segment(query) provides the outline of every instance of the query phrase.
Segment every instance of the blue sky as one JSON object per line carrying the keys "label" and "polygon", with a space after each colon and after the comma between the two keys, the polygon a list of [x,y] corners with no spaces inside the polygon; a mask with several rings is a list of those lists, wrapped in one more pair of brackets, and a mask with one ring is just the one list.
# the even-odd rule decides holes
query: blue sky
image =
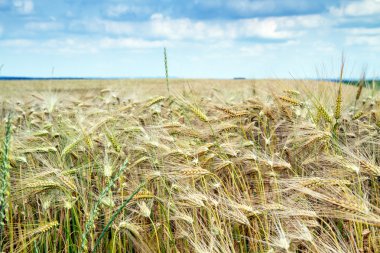
{"label": "blue sky", "polygon": [[4,65],[0,74],[10,76],[53,76],[144,77],[164,76],[163,47],[167,47],[169,60],[169,72],[171,76],[190,78],[229,78],[240,76],[252,78],[333,78],[338,76],[341,55],[343,50],[346,56],[346,78],[355,78],[360,76],[362,71],[366,70],[367,76],[380,77],[380,0],[239,0],[131,0],[127,1],[113,0],[0,0],[0,65]]}

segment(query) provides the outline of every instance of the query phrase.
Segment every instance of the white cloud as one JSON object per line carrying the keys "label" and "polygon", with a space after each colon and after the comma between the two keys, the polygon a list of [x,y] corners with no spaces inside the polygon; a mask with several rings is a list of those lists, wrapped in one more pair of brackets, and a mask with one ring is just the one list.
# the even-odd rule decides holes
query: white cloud
{"label": "white cloud", "polygon": [[156,40],[151,41],[147,40],[132,38],[120,38],[116,39],[110,38],[104,38],[99,41],[99,44],[101,48],[111,49],[116,48],[132,48],[136,49],[151,48],[161,48],[167,45],[168,44],[166,41]]}
{"label": "white cloud", "polygon": [[106,11],[106,14],[111,17],[119,17],[126,14],[138,14],[145,13],[149,11],[147,8],[132,5],[118,4],[117,5],[113,5],[108,7]]}
{"label": "white cloud", "polygon": [[[253,19],[241,20],[229,25],[229,30],[231,34],[235,34],[236,37],[257,37],[271,39],[284,39],[293,37],[295,34],[294,32],[287,29],[281,29],[282,24],[280,23],[278,19],[272,18],[262,20],[258,19]],[[290,28],[287,25],[286,28]]]}
{"label": "white cloud", "polygon": [[118,34],[125,34],[130,33],[135,30],[133,29],[135,28],[133,24],[127,22],[123,22],[105,21],[101,21],[100,23],[103,27],[105,32],[107,33]]}
{"label": "white cloud", "polygon": [[23,39],[14,39],[0,40],[0,46],[6,48],[11,48],[22,51],[33,52],[42,53],[40,52],[61,53],[96,53],[98,49],[98,45],[96,41],[92,41],[69,38],[64,39],[52,39],[44,41],[39,40]]}
{"label": "white cloud", "polygon": [[276,50],[282,50],[291,46],[295,46],[299,44],[299,42],[294,40],[290,40],[282,43],[272,43],[260,44],[256,44],[245,46],[240,47],[240,52],[244,54],[242,55],[249,56],[259,56],[264,54],[268,55],[270,52],[274,52]]}
{"label": "white cloud", "polygon": [[352,28],[350,29],[346,29],[347,32],[351,35],[379,35],[380,33],[380,28]]}
{"label": "white cloud", "polygon": [[345,31],[347,35],[345,41],[346,41],[346,45],[353,46],[369,47],[372,49],[379,51],[380,49],[380,28],[353,28],[349,29],[345,29],[344,31]]}
{"label": "white cloud", "polygon": [[312,43],[312,47],[317,51],[327,53],[331,53],[339,51],[334,43],[329,42],[325,41],[316,41]]}
{"label": "white cloud", "polygon": [[13,5],[19,13],[24,14],[29,14],[33,12],[34,6],[33,1],[31,0],[13,0]]}
{"label": "white cloud", "polygon": [[130,7],[126,5],[120,5],[122,4],[108,7],[107,11],[107,15],[113,17],[119,17],[119,16],[129,12],[130,11]]}
{"label": "white cloud", "polygon": [[49,51],[61,53],[81,54],[88,53],[94,53],[98,52],[98,41],[94,40],[89,40],[74,38],[66,38],[62,39],[51,39],[39,44],[35,41],[32,50],[39,51]]}
{"label": "white cloud", "polygon": [[245,55],[250,56],[258,56],[263,54],[268,48],[268,46],[261,44],[256,44],[254,45],[241,47],[239,51]]}
{"label": "white cloud", "polygon": [[15,48],[21,50],[23,49],[29,52],[52,52],[77,54],[96,53],[102,50],[110,50],[122,48],[134,49],[138,49],[161,48],[168,45],[167,41],[159,40],[147,40],[135,38],[119,38],[117,39],[105,37],[102,38],[91,40],[79,38],[74,38],[52,39],[44,41],[25,39],[14,39],[0,40],[0,46],[7,48]]}
{"label": "white cloud", "polygon": [[148,32],[155,36],[163,37],[174,40],[189,39],[193,39],[198,40],[208,38],[219,38],[225,36],[225,31],[215,24],[207,24],[201,21],[193,21],[189,19],[185,18],[181,19],[171,19],[160,14],[155,14],[151,16],[150,22],[147,25],[149,30]]}
{"label": "white cloud", "polygon": [[13,47],[17,48],[28,47],[33,45],[33,41],[32,40],[22,39],[5,39],[7,40],[2,40],[0,41],[0,45],[4,47]]}
{"label": "white cloud", "polygon": [[380,28],[353,28],[349,29],[345,29],[346,34],[347,32],[346,40],[346,44],[349,45],[369,46],[373,49],[379,49],[380,51]]}
{"label": "white cloud", "polygon": [[326,19],[318,15],[295,16],[283,17],[258,18],[218,21],[200,21],[187,18],[182,18],[174,19],[158,13],[152,15],[148,21],[137,22],[113,21],[98,19],[90,20],[74,21],[68,26],[72,30],[106,34],[107,35],[120,35],[138,38],[161,39],[178,41],[185,40],[192,41],[196,40],[201,41],[211,40],[216,41],[220,41],[237,40],[243,38],[284,39],[290,39],[299,36],[306,30],[326,25]]}
{"label": "white cloud", "polygon": [[330,12],[335,15],[342,16],[367,16],[380,14],[380,1],[378,0],[363,0],[361,1],[352,1],[347,3],[349,4],[344,4],[339,7],[334,7],[330,9]]}
{"label": "white cloud", "polygon": [[358,36],[348,36],[346,39],[346,43],[349,45],[359,45],[363,46],[364,45],[368,46],[372,46],[380,49],[380,35],[372,36],[360,35]]}
{"label": "white cloud", "polygon": [[25,27],[26,29],[30,30],[39,31],[43,31],[58,30],[63,28],[64,27],[62,23],[54,22],[54,21],[52,22],[31,22],[26,24]]}
{"label": "white cloud", "polygon": [[140,27],[140,25],[127,22],[112,21],[106,20],[97,19],[93,20],[90,20],[74,21],[70,23],[69,28],[73,30],[81,31],[98,32],[109,34],[113,34],[120,35],[130,34],[137,30],[140,30],[136,27]]}
{"label": "white cloud", "polygon": [[325,21],[321,16],[315,15],[304,16],[284,17],[260,18],[244,19],[220,22],[216,23],[211,21],[194,21],[186,18],[180,19],[172,19],[161,14],[155,14],[151,16],[150,24],[150,32],[154,35],[176,40],[185,39],[193,39],[197,40],[212,39],[234,39],[252,37],[256,37],[268,39],[285,39],[294,37],[298,35],[300,28],[303,29],[311,28],[319,26]]}

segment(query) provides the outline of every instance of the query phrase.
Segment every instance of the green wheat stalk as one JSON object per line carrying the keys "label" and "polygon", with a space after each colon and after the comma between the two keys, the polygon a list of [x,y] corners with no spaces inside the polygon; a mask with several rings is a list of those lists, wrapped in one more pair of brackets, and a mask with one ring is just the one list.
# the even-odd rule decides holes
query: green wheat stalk
{"label": "green wheat stalk", "polygon": [[3,232],[5,224],[6,215],[8,208],[8,202],[7,200],[9,196],[9,176],[10,178],[9,169],[9,165],[8,158],[10,145],[11,133],[11,116],[12,115],[8,114],[5,137],[3,146],[2,157],[0,172],[1,173],[0,178],[1,185],[0,192],[0,244],[1,242],[0,250],[2,250],[3,236]]}
{"label": "green wheat stalk", "polygon": [[100,245],[102,239],[105,235],[108,230],[113,223],[114,221],[117,217],[122,211],[125,207],[132,199],[141,189],[146,183],[145,182],[141,184],[135,189],[135,190],[122,204],[112,216],[107,224],[102,231],[92,251],[92,252],[96,252],[97,247]]}
{"label": "green wheat stalk", "polygon": [[166,81],[167,89],[168,93],[170,93],[169,84],[168,66],[167,55],[167,51],[165,46],[164,51],[164,59],[165,69]]}
{"label": "green wheat stalk", "polygon": [[91,211],[88,219],[85,225],[85,228],[83,233],[82,234],[82,240],[81,247],[79,252],[86,252],[88,251],[87,244],[87,237],[88,233],[92,230],[93,226],[98,214],[98,209],[103,199],[108,193],[117,180],[118,180],[127,167],[128,161],[128,159],[126,159],[120,168],[114,176],[109,182],[100,194],[98,199]]}

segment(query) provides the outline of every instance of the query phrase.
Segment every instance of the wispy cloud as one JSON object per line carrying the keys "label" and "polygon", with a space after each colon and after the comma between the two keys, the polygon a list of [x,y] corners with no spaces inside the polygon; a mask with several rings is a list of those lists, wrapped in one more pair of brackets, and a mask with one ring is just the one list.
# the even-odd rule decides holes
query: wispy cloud
{"label": "wispy cloud", "polygon": [[73,53],[78,54],[97,53],[102,50],[125,49],[140,49],[161,48],[170,44],[166,41],[158,40],[153,41],[141,39],[127,38],[120,38],[116,39],[114,38],[105,37],[91,40],[76,38],[70,38],[52,39],[41,41],[42,40],[24,39],[14,39],[0,40],[0,46],[7,48],[11,48],[27,50],[30,52],[42,52],[47,53],[51,52],[62,53]]}
{"label": "wispy cloud", "polygon": [[282,43],[272,43],[260,44],[246,45],[239,48],[239,51],[244,55],[249,57],[254,56],[262,56],[266,54],[270,51],[284,50],[285,49],[289,46],[295,46],[300,43],[294,40],[290,40]]}
{"label": "wispy cloud", "polygon": [[286,39],[295,37],[302,33],[302,29],[310,29],[321,26],[326,22],[323,17],[316,15],[281,17],[258,18],[214,21],[212,20],[195,20],[187,18],[172,18],[159,13],[151,15],[149,20],[140,22],[120,21],[113,21],[101,19],[76,21],[72,22],[70,26],[72,30],[79,30],[84,29],[92,33],[105,33],[111,35],[128,35],[134,37],[157,39],[157,38],[171,40],[215,40],[219,39],[228,40],[233,40],[251,38],[276,39]]}
{"label": "wispy cloud", "polygon": [[275,18],[263,19],[248,19],[233,21],[218,22],[218,23],[210,21],[195,21],[188,19],[171,19],[160,14],[156,14],[151,17],[149,24],[151,33],[156,36],[170,39],[179,40],[187,39],[194,40],[221,39],[231,39],[255,37],[275,39],[282,39],[294,36],[292,32],[283,27],[281,21]]}
{"label": "wispy cloud", "polygon": [[380,15],[380,1],[378,0],[361,0],[359,1],[354,1],[346,3],[346,2],[342,3],[339,7],[333,7],[331,8],[331,12],[336,15],[343,16],[351,16],[355,17],[359,16]]}
{"label": "wispy cloud", "polygon": [[53,21],[48,21],[50,22],[30,22],[25,24],[25,28],[28,30],[39,31],[50,31],[59,30],[64,28],[64,24],[62,23],[57,22]]}
{"label": "wispy cloud", "polygon": [[358,28],[346,29],[347,36],[346,39],[346,44],[349,45],[353,45],[365,47],[370,47],[372,51],[373,50],[379,51],[380,49],[380,27],[376,28]]}
{"label": "wispy cloud", "polygon": [[134,12],[134,10],[130,9],[132,8],[126,5],[119,4],[119,5],[112,6],[108,7],[107,11],[107,15],[113,17],[118,17],[122,15],[127,13]]}
{"label": "wispy cloud", "polygon": [[150,30],[155,35],[164,37],[170,39],[196,39],[200,40],[215,39],[230,39],[234,40],[250,38],[277,39],[286,39],[293,38],[299,35],[302,30],[316,27],[322,25],[324,21],[323,18],[317,15],[281,17],[258,18],[229,20],[216,22],[212,21],[196,21],[188,19],[171,19],[160,14],[156,14],[151,17],[150,24]]}
{"label": "wispy cloud", "polygon": [[98,45],[102,48],[108,49],[119,48],[130,48],[134,49],[155,48],[163,48],[163,47],[168,45],[168,41],[158,40],[153,40],[155,41],[148,40],[129,38],[113,39],[115,38],[104,38],[100,40],[99,41]]}
{"label": "wispy cloud", "polygon": [[347,44],[350,45],[365,45],[374,47],[380,50],[380,35],[371,36],[361,35],[359,36],[351,36],[347,37]]}
{"label": "wispy cloud", "polygon": [[82,20],[78,20],[72,21],[69,25],[69,29],[76,32],[81,32],[85,31],[87,33],[97,33],[113,35],[125,35],[130,34],[135,31],[141,24],[134,24],[130,22],[116,21],[100,19],[99,17],[94,19]]}
{"label": "wispy cloud", "polygon": [[34,8],[34,4],[32,0],[13,0],[13,5],[18,12],[22,14],[29,14],[33,12]]}
{"label": "wispy cloud", "polygon": [[0,45],[3,47],[10,48],[21,48],[30,47],[34,45],[34,44],[32,40],[24,39],[5,39],[0,41]]}
{"label": "wispy cloud", "polygon": [[347,32],[351,35],[362,35],[367,36],[380,35],[380,27],[376,27],[378,28],[357,28],[347,29]]}
{"label": "wispy cloud", "polygon": [[131,14],[136,16],[142,14],[146,14],[150,12],[150,10],[148,7],[144,6],[139,6],[123,4],[115,4],[117,5],[112,5],[107,7],[106,14],[110,17],[120,17],[122,16]]}

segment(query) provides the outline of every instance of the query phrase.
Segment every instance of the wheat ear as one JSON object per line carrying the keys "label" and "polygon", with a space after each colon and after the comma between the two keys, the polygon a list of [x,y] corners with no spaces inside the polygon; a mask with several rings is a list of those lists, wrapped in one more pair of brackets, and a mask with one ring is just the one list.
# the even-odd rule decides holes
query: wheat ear
{"label": "wheat ear", "polygon": [[341,112],[342,96],[342,82],[340,82],[339,87],[338,94],[336,100],[336,104],[334,116],[337,121],[341,116]]}

